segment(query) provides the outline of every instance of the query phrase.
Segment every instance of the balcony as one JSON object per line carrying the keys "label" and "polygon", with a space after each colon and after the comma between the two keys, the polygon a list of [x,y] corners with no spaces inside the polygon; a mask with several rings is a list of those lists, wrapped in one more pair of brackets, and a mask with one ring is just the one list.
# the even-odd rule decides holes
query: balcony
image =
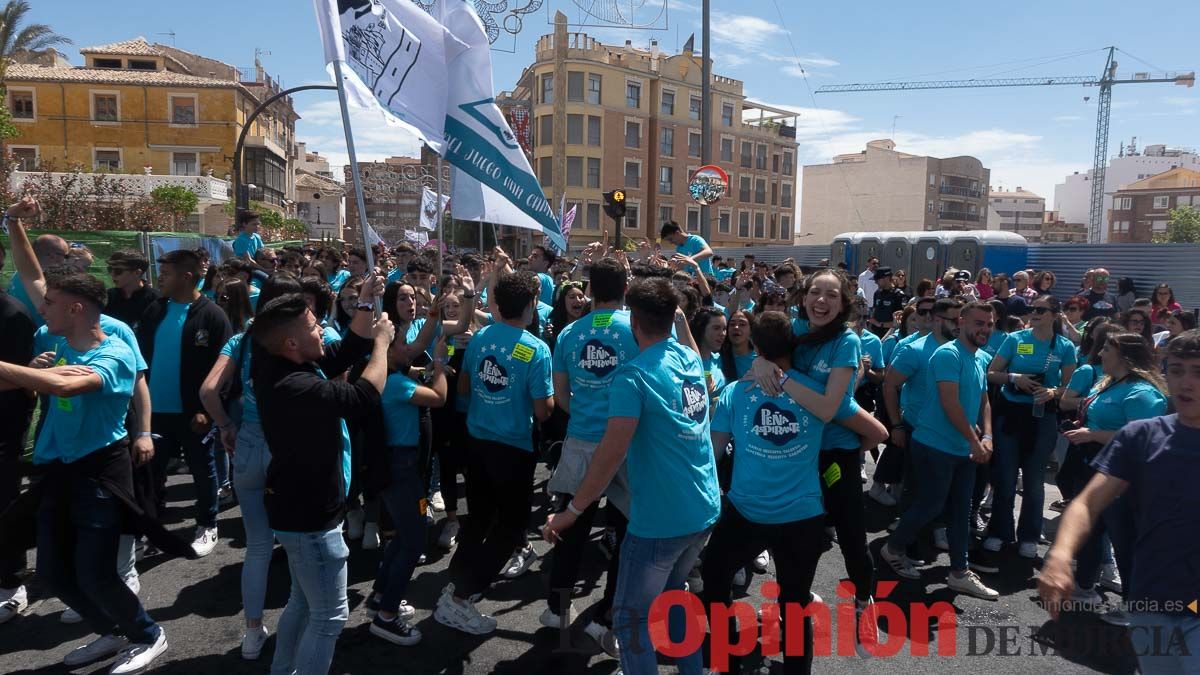
{"label": "balcony", "polygon": [[939,194],[951,195],[974,198],[982,198],[983,194],[981,189],[943,184],[939,188]]}
{"label": "balcony", "polygon": [[938,212],[938,220],[948,220],[968,222],[979,222],[980,218],[979,214],[974,214],[963,211],[958,211],[944,210]]}
{"label": "balcony", "polygon": [[229,202],[230,182],[207,175],[197,176],[135,174],[103,173],[39,172],[12,171],[10,177],[10,190],[15,194],[20,194],[27,181],[31,187],[36,184],[44,184],[48,181],[54,186],[65,186],[72,193],[80,195],[92,194],[100,178],[118,183],[127,196],[149,196],[154,189],[164,186],[182,186],[197,194],[202,204]]}

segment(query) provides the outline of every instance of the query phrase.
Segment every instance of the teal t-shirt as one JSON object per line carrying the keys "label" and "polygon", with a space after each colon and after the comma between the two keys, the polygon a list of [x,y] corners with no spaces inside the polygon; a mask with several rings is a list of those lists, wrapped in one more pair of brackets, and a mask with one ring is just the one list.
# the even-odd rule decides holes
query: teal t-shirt
{"label": "teal t-shirt", "polygon": [[866,329],[859,335],[861,346],[862,354],[869,357],[871,361],[871,369],[877,369],[882,370],[885,366],[882,348],[882,342],[879,337]]}
{"label": "teal t-shirt", "polygon": [[[723,391],[713,412],[711,431],[732,434],[735,456],[731,484],[727,496],[740,513],[753,523],[781,524],[820,516],[824,511],[818,472],[818,459],[824,423],[784,394],[770,398],[751,382],[736,382]],[[822,384],[794,370],[788,370],[789,377],[820,393],[824,388]]]}
{"label": "teal t-shirt", "polygon": [[1144,380],[1128,379],[1111,385],[1097,395],[1088,405],[1086,413],[1086,427],[1093,430],[1116,431],[1132,421],[1151,418],[1165,414],[1166,408],[1166,397],[1152,385]]}
{"label": "teal t-shirt", "polygon": [[345,269],[341,269],[334,273],[328,276],[327,280],[330,285],[333,294],[336,296],[351,276],[349,271]]}
{"label": "teal t-shirt", "polygon": [[471,393],[467,421],[470,434],[476,438],[493,441],[532,452],[533,401],[551,397],[553,392],[551,354],[546,344],[527,331],[497,322],[482,329],[473,338],[464,357],[462,372],[471,374]]}
{"label": "teal t-shirt", "polygon": [[638,425],[626,456],[629,484],[633,495],[628,531],[642,538],[672,538],[703,531],[716,522],[720,512],[720,496],[710,432],[709,402],[702,364],[698,355],[669,337],[650,346],[618,370],[610,391],[609,417],[638,418]]}
{"label": "teal t-shirt", "polygon": [[[835,419],[842,419],[858,412],[859,406],[853,400],[855,380],[862,353],[861,340],[852,330],[847,328],[831,339],[818,345],[800,344],[793,352],[793,368],[826,386],[832,370],[836,368],[851,368],[854,372],[848,383],[838,415]],[[838,424],[826,424],[824,430],[822,450],[845,449],[857,449],[861,440],[854,432]],[[847,415],[840,414],[846,409],[850,411]],[[809,325],[803,322],[804,329]]]}
{"label": "teal t-shirt", "polygon": [[1077,396],[1087,397],[1095,385],[1103,376],[1102,368],[1100,364],[1083,364],[1078,367],[1073,374],[1067,387],[1071,391],[1075,392]]}
{"label": "teal t-shirt", "polygon": [[108,334],[103,342],[86,352],[77,352],[64,340],[57,351],[56,365],[88,366],[100,377],[101,386],[98,390],[66,398],[48,395],[45,413],[45,422],[36,442],[33,461],[36,465],[57,461],[71,463],[125,438],[127,434],[125,423],[136,379],[136,358],[130,346],[120,339]]}
{"label": "teal t-shirt", "polygon": [[937,394],[938,382],[954,382],[958,384],[958,401],[971,425],[977,423],[982,399],[986,391],[986,368],[987,354],[981,356],[965,347],[961,341],[956,339],[940,346],[934,352],[929,364],[929,379],[932,395],[928,403],[914,421],[913,439],[944,453],[961,456],[969,456],[969,442],[950,423]]}
{"label": "teal t-shirt", "polygon": [[720,269],[715,269],[713,276],[720,282],[724,281],[734,276],[736,271],[732,268],[724,268]]}
{"label": "teal t-shirt", "polygon": [[387,275],[386,280],[388,284],[400,282],[406,274],[406,270],[397,267],[390,270]]}
{"label": "teal t-shirt", "polygon": [[900,338],[898,333],[892,332],[887,335],[881,341],[881,347],[884,360],[884,365],[890,365],[898,343]]}
{"label": "teal t-shirt", "polygon": [[995,357],[1007,339],[1009,334],[999,329],[994,329],[989,338],[988,343],[979,349],[989,355],[989,364],[991,358]]}
{"label": "teal t-shirt", "polygon": [[539,301],[547,305],[552,305],[554,300],[554,293],[555,289],[553,279],[546,273],[537,273],[540,287]]}
{"label": "teal t-shirt", "polygon": [[901,388],[900,404],[904,421],[913,427],[930,399],[936,399],[927,380],[930,361],[934,352],[941,345],[930,335],[918,339],[906,344],[898,344],[890,367],[907,377]]}
{"label": "teal t-shirt", "polygon": [[183,413],[180,382],[181,363],[182,333],[190,305],[168,300],[165,314],[155,333],[153,359],[149,380],[149,385],[152,402],[152,410],[156,413]]}
{"label": "teal t-shirt", "polygon": [[27,309],[31,319],[36,327],[40,327],[46,325],[43,318],[27,292],[23,283],[19,275],[14,274],[9,287],[8,292],[11,296],[17,300]]}
{"label": "teal t-shirt", "polygon": [[725,387],[726,381],[721,365],[721,357],[719,353],[712,353],[709,358],[703,361],[704,371],[705,377],[712,380],[713,386],[710,390],[711,402],[715,402],[717,398]]}
{"label": "teal t-shirt", "polygon": [[264,246],[264,242],[257,233],[251,234],[247,232],[243,231],[233,241],[232,247],[236,256],[240,257],[248,255],[251,259]]}
{"label": "teal t-shirt", "polygon": [[[676,248],[677,252],[684,255],[691,256],[699,253],[704,250],[707,244],[704,239],[696,235],[689,235],[683,244]],[[706,276],[715,276],[712,264],[711,257],[697,261],[701,272]]]}
{"label": "teal t-shirt", "polygon": [[236,361],[240,358],[239,371],[242,386],[241,415],[243,422],[260,423],[255,394],[253,384],[250,377],[251,370],[250,363],[252,349],[250,344],[244,344],[245,333],[238,333],[230,338],[222,348],[220,354]]}
{"label": "teal t-shirt", "polygon": [[[1007,359],[1007,372],[1011,374],[1044,374],[1043,387],[1058,387],[1062,382],[1063,365],[1072,366],[1077,362],[1076,347],[1065,337],[1058,335],[1053,336],[1051,340],[1043,341],[1035,337],[1031,328],[1009,334],[996,356]],[[1032,395],[1018,391],[1006,382],[1001,389],[1006,399],[1013,402],[1030,404],[1034,401]]]}
{"label": "teal t-shirt", "polygon": [[734,361],[736,374],[739,379],[745,376],[752,366],[753,362],[757,356],[756,351],[752,350],[742,355],[734,354]]}
{"label": "teal t-shirt", "polygon": [[418,385],[416,381],[401,372],[388,375],[381,397],[386,442],[388,446],[417,446],[419,434],[419,407],[410,403]]}
{"label": "teal t-shirt", "polygon": [[[134,354],[136,371],[141,372],[147,370],[147,365],[142,355],[135,335],[131,328],[123,322],[107,315],[101,314],[99,321],[100,328],[106,335],[116,337],[130,347]],[[50,334],[47,327],[43,325],[34,333],[34,353],[55,352],[57,356],[61,347],[66,344],[66,337]]]}
{"label": "teal t-shirt", "polygon": [[618,368],[636,356],[640,351],[630,327],[628,310],[597,310],[570,324],[559,334],[553,356],[553,372],[566,374],[570,378],[571,394],[567,436],[590,442],[599,442],[603,436],[607,425],[610,388]]}

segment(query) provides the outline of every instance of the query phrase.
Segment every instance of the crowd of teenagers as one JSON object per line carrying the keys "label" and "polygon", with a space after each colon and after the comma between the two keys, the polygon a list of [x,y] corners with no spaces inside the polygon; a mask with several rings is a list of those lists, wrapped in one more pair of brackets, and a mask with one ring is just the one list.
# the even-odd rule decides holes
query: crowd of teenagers
{"label": "crowd of teenagers", "polygon": [[[948,591],[995,601],[987,576],[1041,557],[1040,593],[1048,611],[1099,611],[1138,641],[1152,638],[1138,626],[1180,631],[1185,643],[1172,653],[1138,650],[1144,672],[1200,671],[1200,619],[1183,604],[1200,596],[1200,333],[1165,283],[1141,300],[1127,279],[1113,293],[1106,269],[1089,270],[1077,291],[1062,294],[1051,271],[1000,273],[951,269],[940,279],[915,283],[870,259],[867,270],[720,260],[703,240],[667,222],[658,247],[644,241],[630,254],[595,243],[568,259],[540,246],[518,261],[502,250],[458,256],[400,246],[375,250],[263,246],[254,214],[240,215],[233,257],[213,265],[203,251],[177,249],[158,258],[156,288],[146,282],[150,261],[139,252],[117,251],[107,261],[110,286],[83,272],[85,255],[52,234],[30,240],[25,227],[39,216],[37,201],[25,197],[5,214],[16,276],[0,307],[0,623],[20,616],[29,601],[21,576],[33,547],[41,592],[62,599],[64,622],[84,622],[95,635],[64,657],[68,667],[114,658],[112,674],[142,671],[167,649],[167,636],[140,603],[137,561],[148,555],[201,558],[219,546],[218,510],[237,501],[244,529],[242,658],[259,659],[268,635],[263,604],[274,545],[286,551],[291,594],[275,628],[272,674],[326,673],[348,615],[347,562],[351,549],[378,562],[377,576],[366,604],[372,636],[409,648],[422,641],[417,615],[431,610],[436,624],[476,636],[494,632],[499,623],[476,606],[493,585],[526,574],[539,556],[529,540],[536,467],[548,464],[552,515],[536,526],[553,551],[540,567],[546,579],[539,623],[556,628],[578,624],[629,675],[658,673],[649,608],[664,591],[688,589],[710,608],[729,601],[753,574],[774,575],[784,607],[822,602],[812,583],[822,554],[838,550],[855,595],[855,636],[863,657],[881,640],[873,600],[880,577],[918,580],[940,550],[949,553]],[[167,478],[184,467],[191,476],[195,529],[191,542],[162,527]],[[433,608],[406,603],[427,546],[452,551],[448,582]],[[578,609],[570,600],[588,558],[608,557],[604,594],[595,607]],[[785,673],[811,672],[813,625],[783,612],[784,633],[807,646],[784,655]],[[874,555],[867,542],[866,500],[895,517]],[[1043,536],[1045,484],[1053,479],[1063,496],[1056,539]],[[35,409],[39,412],[29,481],[19,465]],[[675,658],[680,673],[702,673],[705,650]],[[672,611],[667,629],[681,635],[684,616]]]}

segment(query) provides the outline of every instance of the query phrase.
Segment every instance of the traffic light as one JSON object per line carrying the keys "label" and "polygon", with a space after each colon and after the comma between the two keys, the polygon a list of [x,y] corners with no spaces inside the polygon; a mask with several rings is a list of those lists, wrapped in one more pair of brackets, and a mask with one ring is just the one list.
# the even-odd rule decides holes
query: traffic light
{"label": "traffic light", "polygon": [[605,214],[614,219],[619,219],[624,217],[626,212],[626,196],[624,190],[616,190],[603,193]]}

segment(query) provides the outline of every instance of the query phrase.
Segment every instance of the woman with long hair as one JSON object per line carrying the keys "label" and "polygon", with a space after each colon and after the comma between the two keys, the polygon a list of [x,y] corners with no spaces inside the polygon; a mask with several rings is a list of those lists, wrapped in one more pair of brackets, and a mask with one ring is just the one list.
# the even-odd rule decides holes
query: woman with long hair
{"label": "woman with long hair", "polygon": [[1123,277],[1118,280],[1117,289],[1117,307],[1120,312],[1127,312],[1132,308],[1137,297],[1136,285],[1133,279],[1129,277]]}
{"label": "woman with long hair", "polygon": [[[437,543],[442,549],[449,550],[456,544],[460,526],[457,516],[459,498],[458,475],[466,473],[466,427],[465,412],[457,409],[457,386],[451,386],[448,390],[445,406],[431,410],[434,431],[435,475],[436,484],[432,485],[431,501],[436,509],[439,499],[445,514],[445,521]],[[472,318],[467,330],[447,342],[447,355],[446,374],[452,380],[457,380],[469,342],[480,326]],[[460,293],[447,294],[442,313],[444,321],[457,322],[465,311],[473,315],[474,299],[468,300]]]}
{"label": "woman with long hair", "polygon": [[701,307],[689,321],[691,334],[696,343],[709,387],[710,400],[714,401],[726,384],[726,379],[721,366],[720,352],[726,340],[727,332],[727,320],[723,311],[712,307]]}
{"label": "woman with long hair", "polygon": [[1121,325],[1128,331],[1140,335],[1146,340],[1147,344],[1152,346],[1154,343],[1154,336],[1153,325],[1150,317],[1150,313],[1138,308],[1133,308],[1124,312],[1121,318]]}
{"label": "woman with long hair", "polygon": [[362,277],[354,277],[344,285],[337,295],[337,300],[334,307],[331,325],[343,338],[348,331],[350,323],[355,313],[359,295],[363,282]]}
{"label": "woman with long hair", "polygon": [[1063,331],[1066,336],[1078,345],[1081,341],[1083,332],[1088,323],[1084,318],[1090,308],[1090,302],[1083,296],[1073,296],[1063,303]]}
{"label": "woman with long hair", "polygon": [[995,292],[992,286],[992,274],[989,268],[983,267],[977,272],[974,282],[978,296],[981,301],[986,301],[994,297]]}
{"label": "woman with long hair", "polygon": [[935,297],[935,284],[933,280],[926,278],[922,278],[917,284],[914,298]]}
{"label": "woman with long hair", "polygon": [[566,326],[588,313],[590,309],[590,303],[585,295],[583,282],[577,281],[567,281],[559,286],[555,294],[555,299],[553,307],[550,313],[550,320],[544,331],[543,337],[549,347],[553,351],[556,345],[557,337]]}
{"label": "woman with long hair", "polygon": [[1048,295],[1052,293],[1052,289],[1056,282],[1056,277],[1052,271],[1047,270],[1043,270],[1036,273],[1034,277],[1032,287],[1039,296]]}
{"label": "woman with long hair", "polygon": [[899,320],[894,322],[892,326],[881,341],[881,347],[885,364],[890,363],[891,357],[899,341],[917,331],[917,323],[916,304],[909,304],[901,311]]}
{"label": "woman with long hair", "polygon": [[759,300],[754,306],[753,311],[754,315],[759,315],[766,311],[778,311],[789,315],[789,306],[786,292],[778,287],[773,290],[763,292]]}
{"label": "woman with long hair", "polygon": [[727,322],[727,338],[720,351],[722,371],[727,382],[735,382],[743,377],[749,371],[754,360],[757,356],[751,337],[752,320],[755,315],[745,310],[739,309],[730,313]]}
{"label": "woman with long hair", "polygon": [[[995,449],[992,459],[993,510],[983,547],[985,551],[999,552],[1003,545],[1016,541],[1020,558],[1035,559],[1042,532],[1045,465],[1057,442],[1057,401],[1076,368],[1077,358],[1074,344],[1062,335],[1060,321],[1061,305],[1055,297],[1047,294],[1034,299],[1030,316],[1030,328],[1010,334],[988,367],[988,383],[1002,385],[993,414]],[[1018,469],[1021,473],[1023,486],[1021,511],[1015,529],[1013,518]]]}
{"label": "woman with long hair", "polygon": [[1160,325],[1166,325],[1166,316],[1170,313],[1175,311],[1182,310],[1182,306],[1177,302],[1172,288],[1166,283],[1160,283],[1155,288],[1151,297],[1152,319],[1155,324]]}
{"label": "woman with long hair", "polygon": [[[1115,332],[1108,335],[1099,354],[1103,375],[1086,398],[1080,404],[1080,418],[1075,428],[1063,433],[1069,442],[1080,447],[1084,462],[1083,470],[1070,490],[1075,494],[1079,493],[1096,472],[1090,464],[1099,451],[1129,422],[1163,415],[1167,407],[1167,389],[1150,346],[1141,336],[1126,332]],[[1118,497],[1097,519],[1088,540],[1078,552],[1075,578],[1078,587],[1072,599],[1083,606],[1100,604],[1100,597],[1093,588],[1101,577],[1104,554],[1103,535],[1108,534],[1112,542],[1117,566],[1126,588],[1131,578],[1132,517],[1124,497]]]}
{"label": "woman with long hair", "polygon": [[216,287],[216,303],[226,314],[232,327],[239,332],[243,332],[247,326],[254,313],[251,305],[249,292],[246,284],[237,278],[227,278],[221,280]]}
{"label": "woman with long hair", "polygon": [[1164,359],[1166,345],[1171,339],[1188,330],[1196,328],[1197,324],[1196,314],[1182,310],[1175,310],[1166,315],[1164,323],[1166,330],[1154,334],[1154,345],[1156,349],[1161,350]]}

